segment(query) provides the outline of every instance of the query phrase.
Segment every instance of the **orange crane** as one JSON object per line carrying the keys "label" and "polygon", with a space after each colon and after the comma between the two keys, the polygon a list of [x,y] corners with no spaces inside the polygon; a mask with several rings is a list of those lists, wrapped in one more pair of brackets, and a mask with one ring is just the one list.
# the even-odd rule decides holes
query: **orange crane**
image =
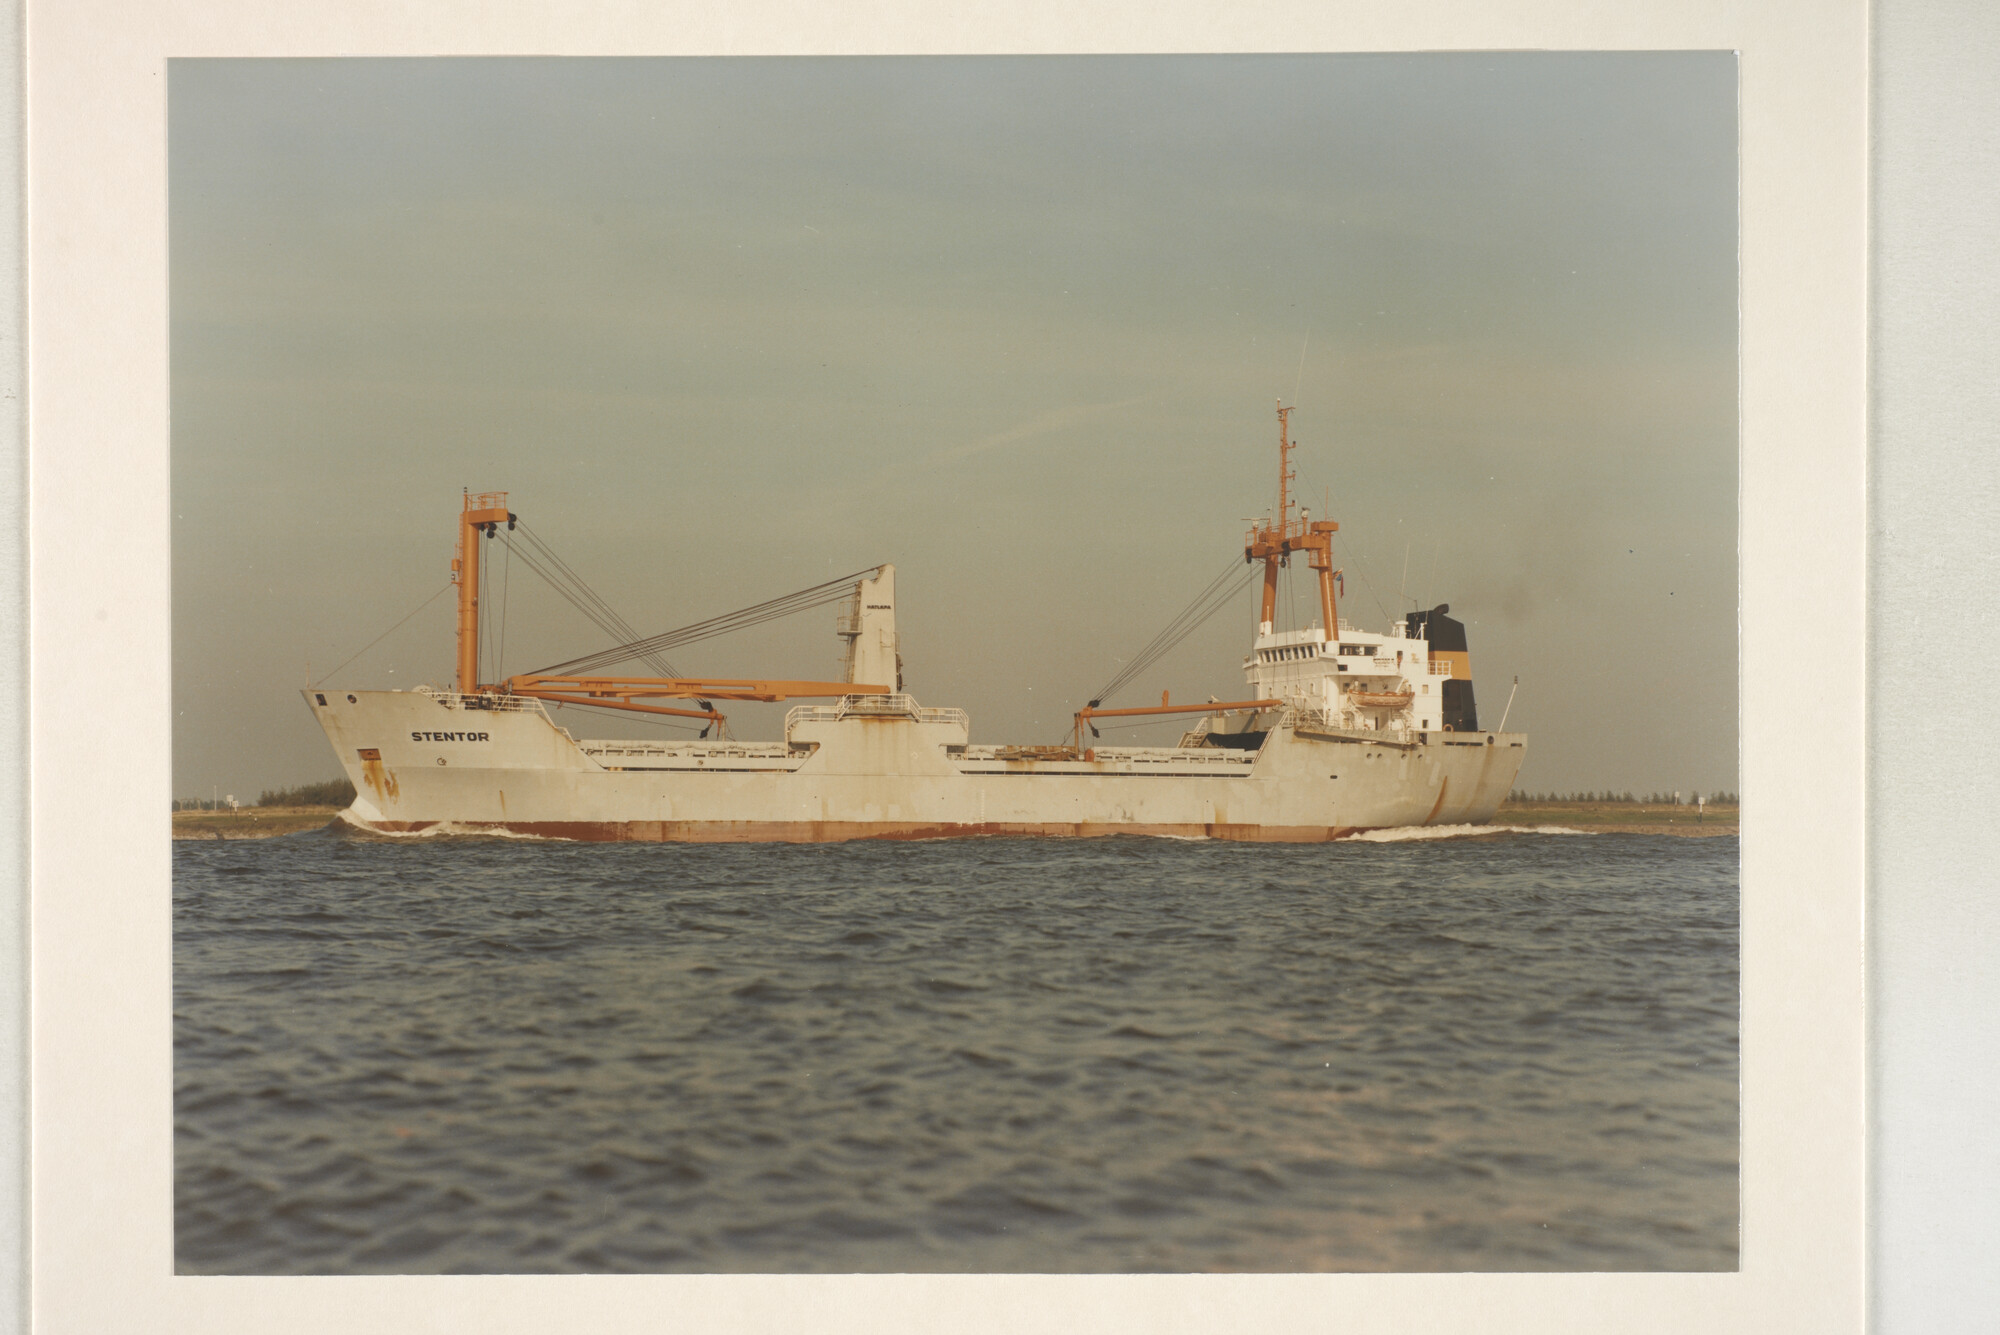
{"label": "orange crane", "polygon": [[[1280,428],[1279,500],[1275,519],[1253,528],[1245,548],[1245,563],[1260,559],[1265,562],[1259,632],[1268,633],[1275,616],[1279,568],[1288,565],[1292,552],[1307,552],[1309,566],[1316,572],[1325,636],[1330,642],[1338,637],[1335,573],[1331,560],[1332,535],[1340,526],[1332,521],[1310,521],[1309,512],[1301,510],[1295,521],[1289,484],[1296,478],[1289,456],[1293,446],[1288,434],[1288,416],[1295,409],[1278,404],[1277,411]],[[1107,710],[1089,706],[1075,714],[1076,745],[1081,746],[1083,730],[1092,718],[1193,713],[1219,714],[1232,711],[1279,707],[1281,700],[1218,702],[1186,706],[1171,706],[1164,691],[1160,707]]]}
{"label": "orange crane", "polygon": [[482,534],[490,539],[504,522],[511,530],[518,518],[507,509],[507,492],[465,493],[451,570],[458,592],[457,639],[457,683],[461,695],[502,694],[638,712],[705,719],[720,724],[726,719],[712,707],[693,711],[639,702],[654,699],[677,699],[761,701],[892,693],[887,684],[753,679],[667,678],[533,674],[510,677],[497,684],[478,683],[480,597],[477,541]]}

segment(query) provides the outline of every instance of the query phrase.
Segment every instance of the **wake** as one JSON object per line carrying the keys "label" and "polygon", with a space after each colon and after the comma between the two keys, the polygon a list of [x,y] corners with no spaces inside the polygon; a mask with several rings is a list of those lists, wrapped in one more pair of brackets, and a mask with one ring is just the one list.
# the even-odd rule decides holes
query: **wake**
{"label": "wake", "polygon": [[1590,832],[1567,827],[1547,825],[1534,826],[1489,824],[1482,825],[1459,824],[1451,825],[1388,828],[1365,831],[1345,837],[1340,841],[1397,842],[1468,838],[1503,833],[1545,835],[1583,835]]}

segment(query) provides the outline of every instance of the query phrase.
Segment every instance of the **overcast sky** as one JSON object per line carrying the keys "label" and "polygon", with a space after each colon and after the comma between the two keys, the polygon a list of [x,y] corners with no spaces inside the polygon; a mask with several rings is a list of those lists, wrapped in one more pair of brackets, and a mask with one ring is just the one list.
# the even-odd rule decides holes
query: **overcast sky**
{"label": "overcast sky", "polygon": [[[461,488],[495,490],[643,633],[679,626],[885,560],[896,564],[907,685],[924,703],[968,708],[975,742],[1056,741],[1076,709],[1241,552],[1243,524],[1275,500],[1275,400],[1293,401],[1299,487],[1316,513],[1339,521],[1347,619],[1378,631],[1403,609],[1445,602],[1467,623],[1482,724],[1494,726],[1519,675],[1509,727],[1530,734],[1522,789],[1736,788],[1736,94],[1733,56],[1697,54],[1058,58],[173,61],[169,69],[176,793],[257,792],[339,772],[298,693],[445,587]],[[839,643],[824,610],[673,654],[683,671],[729,676],[837,676]],[[1251,590],[1111,703],[1239,695],[1256,594]],[[606,646],[607,638],[496,551],[507,585],[505,671],[525,671]],[[454,658],[448,594],[332,678],[347,688],[448,683]],[[645,723],[565,709],[557,718],[579,736],[658,733]],[[777,737],[784,706],[732,708],[737,735]],[[1111,733],[1107,741],[1169,743],[1184,723]]]}

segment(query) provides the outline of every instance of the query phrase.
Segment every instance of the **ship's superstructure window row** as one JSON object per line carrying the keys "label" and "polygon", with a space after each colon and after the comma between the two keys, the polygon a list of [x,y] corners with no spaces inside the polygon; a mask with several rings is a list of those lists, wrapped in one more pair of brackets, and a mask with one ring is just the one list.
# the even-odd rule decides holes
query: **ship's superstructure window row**
{"label": "ship's superstructure window row", "polygon": [[1308,644],[1259,651],[1259,661],[1268,663],[1303,660],[1324,656],[1324,645]]}

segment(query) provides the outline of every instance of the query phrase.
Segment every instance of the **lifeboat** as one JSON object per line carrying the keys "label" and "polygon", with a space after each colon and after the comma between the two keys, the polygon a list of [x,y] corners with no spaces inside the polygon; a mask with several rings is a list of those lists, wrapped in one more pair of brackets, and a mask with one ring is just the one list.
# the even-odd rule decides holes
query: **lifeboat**
{"label": "lifeboat", "polygon": [[1348,693],[1348,698],[1355,704],[1369,708],[1399,710],[1408,708],[1414,700],[1414,692],[1409,690],[1399,691],[1379,691],[1355,690]]}

